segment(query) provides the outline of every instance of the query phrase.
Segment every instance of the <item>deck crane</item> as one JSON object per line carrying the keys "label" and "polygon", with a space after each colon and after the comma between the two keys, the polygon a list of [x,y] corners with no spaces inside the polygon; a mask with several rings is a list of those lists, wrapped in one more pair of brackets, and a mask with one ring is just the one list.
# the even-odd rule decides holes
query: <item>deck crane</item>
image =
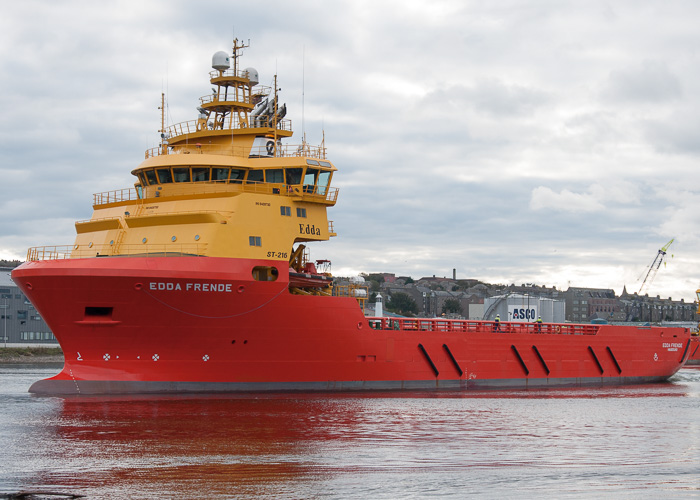
{"label": "deck crane", "polygon": [[649,267],[645,277],[639,290],[638,295],[641,295],[645,287],[650,286],[652,282],[666,255],[668,249],[674,241],[674,237],[663,247],[659,249],[657,254],[653,261]]}

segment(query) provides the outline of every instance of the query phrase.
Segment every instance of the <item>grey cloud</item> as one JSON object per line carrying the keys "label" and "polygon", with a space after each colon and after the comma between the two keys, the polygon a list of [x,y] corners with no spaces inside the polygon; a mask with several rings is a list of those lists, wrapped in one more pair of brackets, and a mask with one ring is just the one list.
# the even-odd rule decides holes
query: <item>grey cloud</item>
{"label": "grey cloud", "polygon": [[698,106],[696,102],[693,109],[686,109],[672,113],[663,119],[648,120],[644,124],[643,130],[645,139],[663,153],[698,155],[700,151],[700,118],[697,113]]}
{"label": "grey cloud", "polygon": [[[208,67],[214,51],[230,49],[232,29],[252,46],[244,52],[244,65],[256,67],[267,85],[277,71],[295,131],[294,144],[301,136],[301,94],[305,91],[305,128],[309,140],[319,142],[324,131],[330,159],[339,169],[333,183],[341,188],[339,203],[328,212],[340,235],[328,244],[313,246],[316,257],[329,257],[339,268],[419,274],[450,273],[453,266],[473,277],[506,282],[517,276],[557,284],[621,287],[624,273],[647,265],[646,245],[653,250],[691,220],[694,206],[678,198],[697,199],[696,167],[700,74],[692,63],[700,35],[695,25],[700,6],[688,0],[664,6],[620,0],[610,16],[609,2],[598,0],[581,3],[514,0],[506,3],[452,2],[273,2],[265,6],[220,0],[194,6],[183,0],[150,2],[136,11],[121,4],[28,2],[6,4],[0,24],[0,68],[4,76],[0,105],[6,118],[0,124],[2,208],[13,216],[0,223],[0,250],[22,257],[29,245],[71,243],[74,233],[72,221],[90,217],[91,193],[127,187],[134,182],[129,172],[141,162],[144,150],[158,143],[160,90],[168,94],[170,123],[193,119],[198,97],[209,92]],[[675,283],[662,295],[692,296],[693,290],[681,292],[690,271],[668,270]],[[688,237],[678,253],[700,255],[700,243]],[[685,182],[662,183],[668,176]]]}
{"label": "grey cloud", "polygon": [[507,85],[497,80],[479,80],[471,92],[467,93],[467,98],[473,101],[474,105],[477,110],[499,116],[528,115],[532,113],[539,107],[547,103],[549,99],[545,92],[519,85]]}
{"label": "grey cloud", "polygon": [[628,102],[641,102],[660,103],[675,100],[681,97],[683,93],[679,78],[671,72],[665,63],[659,62],[646,61],[638,66],[611,71],[602,93],[603,97],[608,100]]}
{"label": "grey cloud", "polygon": [[441,89],[434,90],[425,96],[423,103],[427,106],[436,108],[447,114],[458,115],[471,108],[479,112],[498,117],[516,117],[522,115],[530,115],[538,108],[546,104],[550,99],[546,92],[517,84],[507,84],[498,79],[479,79],[472,85],[456,85]]}

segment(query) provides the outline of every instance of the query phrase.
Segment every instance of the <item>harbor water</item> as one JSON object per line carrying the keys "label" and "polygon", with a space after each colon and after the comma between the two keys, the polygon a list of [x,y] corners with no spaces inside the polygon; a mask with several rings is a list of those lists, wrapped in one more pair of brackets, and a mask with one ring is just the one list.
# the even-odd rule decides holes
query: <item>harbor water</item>
{"label": "harbor water", "polygon": [[32,382],[56,374],[60,367],[41,365],[0,365],[0,497],[21,491],[46,491],[85,495],[89,498],[465,498],[590,498],[700,498],[700,369],[684,368],[667,383],[639,386],[522,391],[344,394],[291,394],[208,396],[38,397],[26,393]]}

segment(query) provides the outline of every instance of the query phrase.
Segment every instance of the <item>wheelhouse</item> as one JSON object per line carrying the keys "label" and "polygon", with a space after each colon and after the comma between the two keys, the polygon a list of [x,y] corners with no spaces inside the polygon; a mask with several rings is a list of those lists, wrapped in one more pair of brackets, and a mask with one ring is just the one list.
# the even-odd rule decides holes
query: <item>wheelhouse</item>
{"label": "wheelhouse", "polygon": [[258,168],[237,166],[199,165],[179,165],[148,167],[138,169],[132,172],[139,180],[135,186],[139,191],[148,186],[161,186],[182,183],[239,184],[249,185],[262,184],[278,184],[298,189],[307,194],[325,195],[329,188],[334,168],[330,162],[324,160],[306,159],[306,164],[287,166],[267,166]]}

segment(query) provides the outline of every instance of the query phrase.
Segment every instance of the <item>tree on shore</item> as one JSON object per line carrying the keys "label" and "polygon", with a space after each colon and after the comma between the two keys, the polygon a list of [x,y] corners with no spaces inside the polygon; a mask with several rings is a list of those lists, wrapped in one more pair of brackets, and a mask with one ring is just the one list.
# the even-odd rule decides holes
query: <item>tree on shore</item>
{"label": "tree on shore", "polygon": [[416,302],[407,294],[398,292],[393,294],[392,294],[386,305],[387,310],[404,315],[418,314],[418,308]]}
{"label": "tree on shore", "polygon": [[452,298],[448,298],[450,299],[446,299],[442,306],[442,313],[449,313],[462,314],[462,308],[459,300]]}

